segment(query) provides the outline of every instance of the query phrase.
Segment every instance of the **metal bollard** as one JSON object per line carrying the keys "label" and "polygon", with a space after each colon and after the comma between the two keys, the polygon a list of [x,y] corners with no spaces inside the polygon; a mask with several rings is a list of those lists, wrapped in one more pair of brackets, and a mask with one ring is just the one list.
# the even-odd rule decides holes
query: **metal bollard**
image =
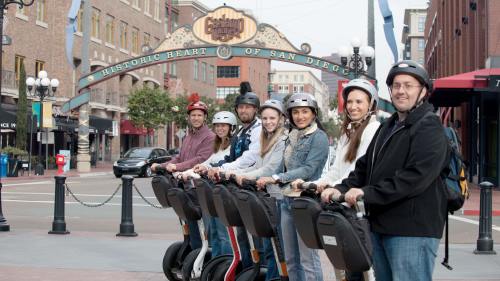
{"label": "metal bollard", "polygon": [[2,184],[0,181],[0,231],[10,231],[10,226],[5,218],[3,214],[2,207],[2,199],[1,194],[2,188]]}
{"label": "metal bollard", "polygon": [[475,254],[497,254],[493,249],[492,228],[492,190],[493,184],[489,182],[481,182],[480,185],[480,207],[479,230],[479,236],[477,240],[477,247],[474,251]]}
{"label": "metal bollard", "polygon": [[47,233],[51,234],[69,234],[70,232],[66,230],[65,213],[65,184],[66,176],[55,176],[55,186],[54,209],[54,219],[52,225],[52,230]]}
{"label": "metal bollard", "polygon": [[134,230],[133,218],[132,213],[132,188],[133,176],[129,175],[123,175],[122,178],[122,213],[120,227],[120,232],[115,235],[119,236],[134,237],[138,235]]}

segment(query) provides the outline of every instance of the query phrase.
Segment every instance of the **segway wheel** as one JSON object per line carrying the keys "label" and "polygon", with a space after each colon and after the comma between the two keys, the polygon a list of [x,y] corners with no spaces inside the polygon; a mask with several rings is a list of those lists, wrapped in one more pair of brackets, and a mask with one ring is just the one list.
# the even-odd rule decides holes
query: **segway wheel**
{"label": "segway wheel", "polygon": [[244,269],[241,273],[236,276],[236,281],[264,281],[266,280],[267,268],[263,267],[259,267],[259,272],[254,272],[254,268],[253,267],[249,267],[249,268]]}
{"label": "segway wheel", "polygon": [[177,273],[176,275],[175,271],[180,271],[181,267],[181,264],[176,260],[178,252],[179,252],[183,243],[181,242],[176,242],[171,245],[168,248],[165,253],[163,260],[163,271],[168,280],[173,281],[180,281],[183,279],[178,278]]}
{"label": "segway wheel", "polygon": [[[200,280],[203,281],[224,281],[224,276],[230,265],[232,260],[232,256],[228,255],[226,256],[220,256],[213,259],[208,262],[203,269],[202,274]],[[220,271],[217,270],[220,268],[224,269],[222,271],[222,275]],[[217,275],[216,276],[217,271],[218,273]]]}
{"label": "segway wheel", "polygon": [[[198,248],[188,254],[184,260],[182,266],[182,271],[183,281],[186,281],[199,280],[200,277],[196,278],[192,278],[191,275],[193,268],[194,263],[199,254],[202,248]],[[204,267],[206,263],[210,260],[211,255],[211,251],[207,251],[204,258],[203,267]]]}

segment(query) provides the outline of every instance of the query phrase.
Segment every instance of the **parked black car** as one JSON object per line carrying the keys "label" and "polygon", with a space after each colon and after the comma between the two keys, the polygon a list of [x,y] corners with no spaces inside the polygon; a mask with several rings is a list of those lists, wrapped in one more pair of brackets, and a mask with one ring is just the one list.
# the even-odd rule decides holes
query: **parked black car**
{"label": "parked black car", "polygon": [[132,148],[125,153],[123,157],[116,161],[113,166],[113,171],[115,176],[119,178],[124,174],[132,175],[136,175],[145,177],[149,177],[152,175],[151,166],[154,163],[163,163],[168,161],[173,157],[166,150],[162,148],[152,147],[135,147],[137,148]]}

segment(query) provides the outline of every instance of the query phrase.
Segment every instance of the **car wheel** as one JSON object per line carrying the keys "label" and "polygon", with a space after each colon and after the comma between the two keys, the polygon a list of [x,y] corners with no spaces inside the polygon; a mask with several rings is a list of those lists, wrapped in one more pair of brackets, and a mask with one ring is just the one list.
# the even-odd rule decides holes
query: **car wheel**
{"label": "car wheel", "polygon": [[146,167],[143,174],[144,177],[151,177],[152,175],[152,173],[151,166],[146,166]]}
{"label": "car wheel", "polygon": [[115,177],[117,178],[121,178],[122,175],[120,174],[114,173]]}

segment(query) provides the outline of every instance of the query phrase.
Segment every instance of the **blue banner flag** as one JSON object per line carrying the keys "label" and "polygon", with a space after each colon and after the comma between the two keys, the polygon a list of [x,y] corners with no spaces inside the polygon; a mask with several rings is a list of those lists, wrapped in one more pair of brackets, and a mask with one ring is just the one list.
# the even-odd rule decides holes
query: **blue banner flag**
{"label": "blue banner flag", "polygon": [[68,13],[68,23],[65,29],[66,37],[66,56],[68,63],[72,66],[70,67],[75,68],[73,60],[72,50],[73,48],[74,34],[77,30],[77,18],[79,9],[81,5],[82,0],[72,0],[72,3],[70,9]]}

